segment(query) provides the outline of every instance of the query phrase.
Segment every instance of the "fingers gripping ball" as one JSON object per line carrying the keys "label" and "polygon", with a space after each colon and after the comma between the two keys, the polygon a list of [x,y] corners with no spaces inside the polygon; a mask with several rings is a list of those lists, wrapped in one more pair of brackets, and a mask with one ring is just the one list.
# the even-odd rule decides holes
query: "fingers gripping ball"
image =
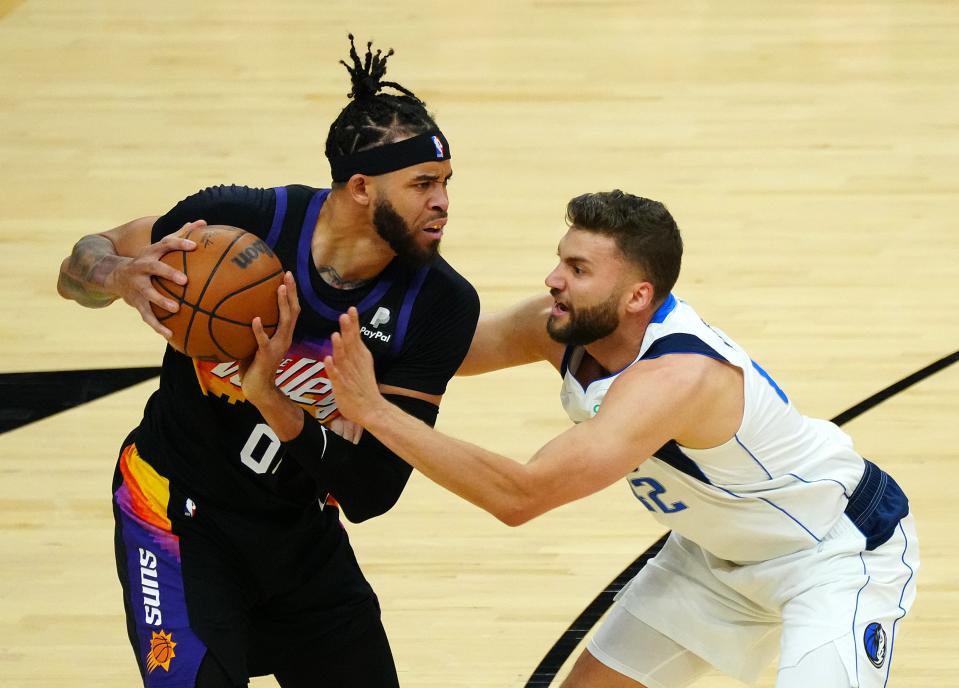
{"label": "fingers gripping ball", "polygon": [[245,359],[256,351],[257,345],[251,325],[253,318],[259,316],[268,335],[275,333],[279,317],[276,291],[283,278],[282,266],[270,247],[260,238],[243,230],[226,226],[209,226],[190,230],[183,236],[197,243],[194,251],[172,251],[162,255],[162,261],[187,275],[188,281],[185,287],[159,277],[153,279],[156,289],[179,303],[179,310],[173,314],[152,304],[154,314],[173,334],[169,341],[176,350],[198,359],[221,362]]}

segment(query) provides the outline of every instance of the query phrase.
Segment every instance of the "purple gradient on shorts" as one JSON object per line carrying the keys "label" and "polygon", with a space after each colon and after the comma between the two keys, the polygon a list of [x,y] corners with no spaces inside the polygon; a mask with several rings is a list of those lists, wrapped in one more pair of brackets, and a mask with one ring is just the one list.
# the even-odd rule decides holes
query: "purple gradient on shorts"
{"label": "purple gradient on shorts", "polygon": [[[137,518],[124,504],[129,508],[129,491],[124,484],[114,495],[120,508],[121,533],[126,552],[129,600],[136,628],[138,648],[137,659],[143,668],[146,688],[177,688],[194,685],[198,668],[208,649],[190,629],[185,600],[177,537]],[[147,661],[150,651],[153,632],[171,634],[174,645],[168,672],[160,665],[149,671]],[[159,540],[171,542],[176,552],[175,557],[167,546],[157,547]]]}

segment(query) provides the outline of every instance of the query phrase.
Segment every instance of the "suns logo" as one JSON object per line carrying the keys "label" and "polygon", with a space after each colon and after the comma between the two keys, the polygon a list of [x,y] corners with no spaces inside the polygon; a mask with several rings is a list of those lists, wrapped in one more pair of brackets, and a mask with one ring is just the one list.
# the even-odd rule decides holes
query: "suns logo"
{"label": "suns logo", "polygon": [[863,639],[865,651],[871,662],[876,668],[880,668],[883,664],[887,653],[886,634],[880,623],[873,622],[868,625],[865,630]]}
{"label": "suns logo", "polygon": [[[331,384],[325,372],[325,366],[321,359],[327,351],[321,351],[310,356],[298,354],[290,354],[281,361],[277,370],[275,384],[284,394],[319,420],[324,420],[336,411],[336,407]],[[231,404],[244,399],[239,374],[239,365],[235,362],[215,363],[195,360],[194,365],[201,388],[204,393],[226,398]]]}
{"label": "suns logo", "polygon": [[165,670],[163,671],[169,672],[171,662],[175,656],[174,648],[178,644],[172,640],[172,633],[165,633],[162,629],[158,632],[154,631],[151,636],[150,647],[147,654],[147,668],[149,674],[159,667]]}

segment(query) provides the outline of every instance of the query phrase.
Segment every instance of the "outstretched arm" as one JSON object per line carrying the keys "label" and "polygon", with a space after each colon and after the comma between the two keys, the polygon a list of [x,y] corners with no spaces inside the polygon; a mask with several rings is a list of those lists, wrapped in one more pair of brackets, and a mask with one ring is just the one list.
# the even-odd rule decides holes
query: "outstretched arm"
{"label": "outstretched arm", "polygon": [[371,357],[360,339],[357,313],[353,310],[340,318],[341,333],[333,334],[333,355],[324,361],[335,390],[338,406],[343,414],[375,435],[380,441],[434,481],[511,525],[518,525],[549,510],[595,492],[622,478],[670,439],[680,437],[703,416],[710,400],[707,379],[713,362],[703,357],[664,357],[623,373],[610,389],[597,416],[566,431],[540,449],[526,465],[476,446],[438,433],[385,401],[376,389]]}
{"label": "outstretched arm", "polygon": [[[160,261],[161,255],[174,250],[193,250],[195,243],[172,234],[155,243],[150,243],[151,232],[156,216],[137,219],[103,233],[84,236],[75,245],[70,255],[61,264],[57,288],[60,295],[92,309],[104,307],[121,298],[140,313],[143,320],[166,339],[173,333],[158,321],[151,308],[151,303],[171,312],[179,309],[176,302],[160,294],[153,285],[152,276],[161,277],[183,285],[187,280],[186,275]],[[181,232],[206,225],[203,221],[186,224]]]}
{"label": "outstretched arm", "polygon": [[546,330],[546,323],[553,301],[549,294],[527,299],[505,310],[481,316],[468,353],[456,375],[474,375],[542,360],[547,360],[559,369],[565,347],[551,340]]}

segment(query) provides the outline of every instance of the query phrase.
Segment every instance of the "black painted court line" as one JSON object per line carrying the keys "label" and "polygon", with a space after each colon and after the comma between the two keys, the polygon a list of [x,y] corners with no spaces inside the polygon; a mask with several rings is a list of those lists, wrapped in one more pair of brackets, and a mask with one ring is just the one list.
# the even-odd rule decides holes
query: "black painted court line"
{"label": "black painted court line", "polygon": [[[659,552],[669,535],[669,530],[617,576],[584,610],[549,650],[526,683],[526,688],[545,688],[551,685],[557,673],[586,635],[611,606],[615,595]],[[831,421],[841,426],[897,394],[951,365],[959,361],[959,351],[956,351],[893,384],[835,416]]]}
{"label": "black painted court line", "polygon": [[946,356],[882,390],[834,417],[831,421],[841,426],[876,406],[884,401],[949,366],[959,361],[959,350]]}
{"label": "black painted court line", "polygon": [[0,434],[118,391],[159,375],[160,367],[77,370],[48,372],[5,373],[0,375]]}
{"label": "black painted court line", "polygon": [[529,687],[541,687],[550,686],[556,674],[581,641],[612,604],[615,596],[645,565],[647,561],[657,555],[667,539],[669,532],[667,532],[616,577],[586,608],[553,646],[537,667],[525,685]]}

